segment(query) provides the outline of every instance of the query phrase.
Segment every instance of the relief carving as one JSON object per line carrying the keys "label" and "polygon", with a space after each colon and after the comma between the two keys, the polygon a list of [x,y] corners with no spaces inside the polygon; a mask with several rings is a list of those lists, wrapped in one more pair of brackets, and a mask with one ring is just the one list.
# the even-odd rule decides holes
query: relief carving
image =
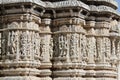
{"label": "relief carving", "polygon": [[10,32],[9,33],[10,37],[9,50],[10,54],[16,54],[17,53],[17,49],[18,37],[18,33],[16,31],[12,31]]}
{"label": "relief carving", "polygon": [[27,56],[26,52],[27,54],[27,37],[26,32],[21,32],[20,41],[20,50],[21,56],[20,54],[21,58],[26,58],[27,60],[26,54]]}
{"label": "relief carving", "polygon": [[96,52],[96,39],[93,37],[87,37],[87,55],[89,56],[88,63],[95,63],[94,58],[95,60],[94,56],[95,58]]}
{"label": "relief carving", "polygon": [[73,62],[77,60],[78,60],[78,59],[79,54],[78,56],[79,49],[78,51],[79,46],[78,48],[79,39],[79,35],[77,34],[71,34],[70,45],[70,56]]}
{"label": "relief carving", "polygon": [[19,26],[18,22],[13,22],[7,26],[9,27],[7,28],[19,28]]}
{"label": "relief carving", "polygon": [[50,41],[49,47],[50,46],[49,50],[50,58],[51,60],[53,57],[53,38],[51,38]]}
{"label": "relief carving", "polygon": [[2,59],[4,60],[5,57],[7,53],[6,48],[8,44],[7,43],[7,38],[8,40],[7,36],[7,32],[3,32],[2,35],[2,43],[1,41],[2,49]]}
{"label": "relief carving", "polygon": [[88,62],[88,58],[87,45],[87,40],[86,36],[81,34],[82,35],[81,42],[81,52],[83,57],[83,61]]}
{"label": "relief carving", "polygon": [[111,43],[109,38],[104,38],[104,51],[105,49],[104,54],[105,54],[106,62],[109,62],[110,58],[111,53],[110,55],[111,51]]}
{"label": "relief carving", "polygon": [[53,57],[58,57],[59,55],[59,44],[58,46],[59,42],[58,36],[60,35],[56,34],[53,36],[53,44],[54,42],[53,47]]}
{"label": "relief carving", "polygon": [[35,41],[34,39],[35,43],[35,55],[38,59],[40,56],[40,37],[39,33],[36,33],[35,36]]}
{"label": "relief carving", "polygon": [[65,57],[67,54],[68,48],[68,44],[66,36],[62,34],[60,34],[59,37],[59,57]]}
{"label": "relief carving", "polygon": [[103,60],[102,57],[103,59],[102,55],[103,57],[102,50],[102,38],[97,37],[96,40],[97,52],[95,56],[95,60],[97,62],[95,63],[100,62]]}

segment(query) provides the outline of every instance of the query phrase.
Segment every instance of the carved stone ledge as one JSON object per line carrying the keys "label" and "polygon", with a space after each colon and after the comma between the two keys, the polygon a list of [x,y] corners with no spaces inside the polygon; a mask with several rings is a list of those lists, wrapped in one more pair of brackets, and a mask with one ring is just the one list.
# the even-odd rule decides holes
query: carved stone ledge
{"label": "carved stone ledge", "polygon": [[105,37],[109,37],[109,35],[101,34],[97,34],[99,35],[95,35],[96,38],[101,37],[101,38]]}
{"label": "carved stone ledge", "polygon": [[87,63],[86,67],[84,68],[87,70],[94,70],[95,66],[96,67],[95,63]]}
{"label": "carved stone ledge", "polygon": [[80,63],[70,63],[72,62],[65,63],[67,62],[61,63],[59,60],[57,64],[56,61],[53,65],[53,68],[60,70],[58,69],[62,70],[60,69],[81,69],[85,68],[87,64],[80,62],[82,63],[78,62]]}
{"label": "carved stone ledge", "polygon": [[115,15],[120,16],[120,15],[117,11],[110,7],[106,6],[100,6],[90,5],[90,11],[93,12],[108,13],[113,13]]}
{"label": "carved stone ledge", "polygon": [[50,63],[45,62],[44,64],[44,62],[42,63],[41,64],[39,68],[40,69],[48,69],[52,67],[52,63],[48,62]]}
{"label": "carved stone ledge", "polygon": [[109,29],[110,27],[110,23],[108,22],[96,22],[95,24],[95,28],[105,28]]}
{"label": "carved stone ledge", "polygon": [[53,25],[58,26],[67,24],[65,25],[85,25],[85,20],[78,18],[62,18],[60,19],[56,19],[53,21]]}
{"label": "carved stone ledge", "polygon": [[107,77],[112,78],[116,78],[117,76],[116,72],[104,70],[99,70],[98,72],[97,70],[95,77]]}
{"label": "carved stone ledge", "polygon": [[17,68],[15,69],[8,69],[0,70],[1,75],[11,76],[15,75],[13,76],[19,76],[20,75],[24,76],[29,75],[34,76],[40,74],[40,70],[36,69],[31,68],[33,69],[29,68]]}
{"label": "carved stone ledge", "polygon": [[78,77],[74,76],[71,76],[67,77],[55,77],[54,80],[69,80],[67,79],[72,80],[86,80],[86,78]]}
{"label": "carved stone ledge", "polygon": [[[33,80],[31,79],[37,80],[41,80],[41,78],[33,76],[7,76],[5,77],[0,77],[0,80],[31,80],[29,79]],[[45,80],[52,80],[48,78],[48,79]]]}
{"label": "carved stone ledge", "polygon": [[97,3],[97,2],[100,3],[98,2],[103,2],[105,5],[107,3],[111,5],[115,6],[116,9],[118,7],[118,3],[114,0],[86,0],[91,2],[94,1]]}
{"label": "carved stone ledge", "polygon": [[75,31],[71,31],[67,32],[68,31],[61,32],[63,31],[58,31],[53,33],[54,35],[57,34],[72,34],[76,33],[81,34],[86,34],[86,32],[84,31],[79,32]]}
{"label": "carved stone ledge", "polygon": [[[44,69],[42,70],[41,68],[40,72],[41,73],[37,75],[42,77],[40,78],[44,77],[48,77],[51,78],[49,77],[52,73],[53,72],[49,69]],[[44,80],[44,79],[43,78],[43,80]],[[46,78],[46,80],[47,80],[47,79]]]}
{"label": "carved stone ledge", "polygon": [[66,78],[71,76],[72,77],[77,76],[81,77],[81,76],[85,75],[85,71],[81,69],[67,69],[69,70],[64,70],[54,71],[53,73],[54,77],[66,77]]}
{"label": "carved stone ledge", "polygon": [[33,3],[43,7],[47,6],[46,5],[43,1],[39,0],[8,0],[6,1],[2,0],[4,1],[1,0],[0,3],[0,5],[5,4],[3,5],[7,4],[11,4],[22,3]]}
{"label": "carved stone ledge", "polygon": [[14,14],[12,15],[0,16],[1,19],[0,20],[1,23],[6,23],[17,22],[21,22],[24,21],[22,22],[26,21],[31,22],[35,22],[39,24],[41,23],[41,18],[38,17],[34,15],[26,14]]}
{"label": "carved stone ledge", "polygon": [[89,10],[89,6],[80,1],[75,0],[73,1],[68,0],[66,1],[54,2],[53,4],[56,8],[60,8],[71,7],[77,7],[86,8],[84,9]]}
{"label": "carved stone ledge", "polygon": [[111,19],[110,17],[97,17],[95,18],[96,22],[105,22],[108,23],[106,22],[110,23]]}
{"label": "carved stone ledge", "polygon": [[45,18],[47,19],[42,19],[41,23],[41,27],[43,24],[45,26],[49,26],[51,23],[51,19],[49,19]]}
{"label": "carved stone ledge", "polygon": [[118,33],[114,32],[113,32],[109,34],[111,38],[116,38],[120,35]]}
{"label": "carved stone ledge", "polygon": [[96,70],[107,70],[116,71],[116,68],[111,66],[110,64],[106,63],[96,63],[95,71]]}
{"label": "carved stone ledge", "polygon": [[89,28],[95,27],[96,23],[96,21],[87,21],[85,26],[83,27],[91,27]]}
{"label": "carved stone ledge", "polygon": [[96,71],[94,70],[86,70],[86,73],[84,77],[86,78],[90,77],[90,79],[95,80],[91,78],[94,77],[96,75]]}
{"label": "carved stone ledge", "polygon": [[[25,31],[28,30],[29,31],[33,31],[41,33],[38,29],[34,29],[22,28],[3,28],[5,29],[0,29],[0,32],[7,31],[19,31],[17,30],[21,31]],[[47,33],[46,31],[45,33]]]}
{"label": "carved stone ledge", "polygon": [[86,14],[82,14],[82,11],[79,10],[78,12],[74,12],[73,9],[71,13],[71,11],[67,12],[63,12],[61,11],[60,13],[56,13],[56,17],[58,18],[69,17],[67,18],[72,17],[76,17],[84,19],[86,16]]}
{"label": "carved stone ledge", "polygon": [[29,67],[34,68],[32,67],[36,68],[39,68],[41,64],[38,60],[38,62],[34,61],[18,61],[12,62],[8,61],[10,62],[7,61],[5,62],[0,63],[0,67],[6,68],[13,67]]}

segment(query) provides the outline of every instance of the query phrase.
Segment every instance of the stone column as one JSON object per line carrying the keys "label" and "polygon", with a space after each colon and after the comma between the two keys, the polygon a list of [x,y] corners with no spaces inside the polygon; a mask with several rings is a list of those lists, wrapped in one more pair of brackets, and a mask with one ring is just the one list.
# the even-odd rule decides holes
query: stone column
{"label": "stone column", "polygon": [[95,32],[94,28],[95,26],[95,22],[94,17],[91,18],[94,20],[90,20],[86,21],[86,25],[85,28],[87,32],[86,36],[87,38],[86,50],[87,56],[88,54],[87,64],[85,68],[86,72],[85,78],[87,79],[85,80],[95,80],[95,76],[94,78],[95,74],[95,69],[94,71],[96,64],[95,66],[95,61],[96,49],[96,45]]}
{"label": "stone column", "polygon": [[116,47],[118,48],[116,48],[118,60],[117,70],[119,71],[117,71],[118,73],[117,72],[118,76],[117,80],[120,80],[120,23],[119,21],[117,25],[118,29],[118,36],[116,42]]}
{"label": "stone column", "polygon": [[120,58],[120,37],[119,35],[116,41],[116,55],[118,59],[117,66],[117,73],[118,77],[117,75],[117,80],[120,80],[120,60],[119,62]]}
{"label": "stone column", "polygon": [[[119,68],[118,67],[119,67],[119,44],[120,44],[119,42],[119,39],[118,36],[119,36],[119,33],[118,33],[118,26],[116,25],[111,24],[111,28],[110,28],[110,41],[111,41],[111,56],[110,56],[110,63],[111,63],[111,65],[115,69],[116,72],[116,75],[115,78],[116,78],[116,80],[117,80],[117,77],[119,77],[119,74],[118,74],[119,73]],[[118,69],[118,70],[117,70]],[[118,75],[117,74],[118,74]]]}
{"label": "stone column", "polygon": [[51,61],[53,53],[53,40],[51,36],[51,28],[50,30],[51,19],[47,18],[43,18],[45,19],[42,19],[42,23],[40,27],[40,35],[41,39],[40,42],[41,40],[40,45],[40,51],[41,55],[40,53],[41,59],[41,64],[39,70],[40,68],[41,73],[39,75],[41,78],[41,80],[52,80],[52,78],[50,77],[52,73],[53,72],[49,69],[52,67],[52,62]]}
{"label": "stone column", "polygon": [[105,18],[97,18],[98,21],[96,23],[96,28],[95,28],[97,36],[96,34],[97,49],[96,62],[96,68],[95,66],[96,73],[95,78],[96,76],[96,80],[104,80],[102,79],[107,80],[116,80],[116,68],[112,67],[110,62],[111,52],[111,48],[112,50],[111,46],[111,44],[112,46],[111,41],[109,37],[109,33],[110,23],[108,21],[107,22]]}
{"label": "stone column", "polygon": [[54,76],[53,80],[69,80],[67,79],[72,80],[83,80],[85,79],[81,76],[85,75],[85,71],[83,70],[86,64],[86,61],[84,59],[87,57],[85,47],[86,42],[85,39],[86,41],[85,30],[83,28],[84,22],[85,21],[79,18],[58,18],[60,19],[55,19],[54,22],[54,36],[53,34],[54,45],[53,64],[54,71],[53,72],[53,76]]}
{"label": "stone column", "polygon": [[0,65],[1,70],[0,71],[1,75],[0,80],[29,80],[31,79],[36,80],[40,80],[40,78],[36,76],[39,74],[40,74],[40,70],[38,69],[41,64],[40,59],[41,59],[40,54],[40,44],[39,27],[40,22],[41,24],[41,19],[38,17],[31,14],[13,14],[9,15],[5,15],[3,21],[4,23],[2,27],[3,28],[2,31],[3,31],[2,34],[1,39],[2,37],[2,54],[0,55],[2,59],[0,61],[1,62]]}

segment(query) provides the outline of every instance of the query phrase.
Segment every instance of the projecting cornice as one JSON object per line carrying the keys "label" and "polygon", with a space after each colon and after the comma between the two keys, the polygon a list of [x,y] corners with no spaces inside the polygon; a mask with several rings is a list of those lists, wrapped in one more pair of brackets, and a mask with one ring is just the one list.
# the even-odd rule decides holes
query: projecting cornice
{"label": "projecting cornice", "polygon": [[93,1],[97,3],[97,2],[100,3],[100,2],[104,4],[104,5],[108,4],[112,7],[113,6],[116,8],[118,8],[118,3],[114,0],[88,0],[86,1],[92,2],[93,2]]}
{"label": "projecting cornice", "polygon": [[83,8],[87,10],[90,10],[89,6],[80,1],[74,0],[70,1],[72,0],[65,0],[67,1],[54,2],[53,4],[55,8],[59,8],[70,7],[79,7]]}
{"label": "projecting cornice", "polygon": [[[117,16],[117,18],[120,17],[120,15],[114,8],[100,3],[101,4],[100,6],[98,5],[99,6],[93,5],[89,5],[88,3],[88,6],[86,2],[86,5],[84,2],[76,0],[69,0],[59,1],[53,2],[38,0],[0,0],[0,5],[5,5],[0,7],[4,7],[6,8],[1,8],[6,10],[3,11],[8,10],[6,11],[7,13],[11,13],[10,12],[10,10],[13,10],[13,8],[11,6],[16,6],[17,5],[19,4],[20,7],[21,3],[25,6],[21,8],[23,9],[21,10],[26,9],[26,5],[28,8],[28,3],[31,9],[29,9],[29,13],[31,10],[35,10],[31,12],[37,12],[39,15],[39,12],[43,11],[43,14],[46,9],[49,10],[53,11],[54,10],[65,10],[65,8],[68,9],[72,8],[70,9],[73,10],[71,9],[77,9],[75,8],[79,9],[78,8],[83,11],[84,14],[89,13],[90,13],[90,14],[95,12],[95,13],[99,14],[100,13],[107,14],[105,13],[110,14]],[[89,2],[93,2],[91,1],[96,2],[94,1],[98,2],[96,1],[100,2],[99,1],[103,2],[107,2],[115,4],[117,7],[117,5],[116,1],[112,0],[86,0]],[[15,10],[17,13],[18,8],[17,10],[14,9],[14,12],[15,14]],[[70,14],[76,13],[74,11],[74,10],[72,11],[74,12]],[[8,7],[7,7],[4,6],[9,5]],[[14,4],[16,5],[11,5],[10,4]],[[68,15],[67,12],[66,15]],[[30,5],[33,4],[32,6]],[[7,12],[8,11],[9,11],[9,12]]]}
{"label": "projecting cornice", "polygon": [[34,3],[41,6],[45,7],[46,5],[43,1],[39,0],[0,0],[0,3],[1,5],[8,4],[21,3]]}
{"label": "projecting cornice", "polygon": [[110,13],[114,14],[120,17],[120,13],[113,9],[113,8],[106,6],[103,5],[101,6],[90,5],[90,11],[93,12],[94,12],[107,13],[107,12]]}

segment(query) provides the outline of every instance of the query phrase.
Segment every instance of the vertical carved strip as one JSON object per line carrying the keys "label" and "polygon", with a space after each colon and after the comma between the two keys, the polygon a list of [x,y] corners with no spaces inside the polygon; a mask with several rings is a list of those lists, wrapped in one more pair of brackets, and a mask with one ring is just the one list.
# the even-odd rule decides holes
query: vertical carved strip
{"label": "vertical carved strip", "polygon": [[44,80],[52,80],[52,78],[50,77],[52,73],[53,72],[49,69],[52,67],[52,61],[51,63],[52,58],[51,60],[53,52],[53,47],[52,49],[53,45],[52,47],[53,42],[51,41],[52,39],[51,28],[50,30],[51,19],[47,18],[43,19],[42,18],[42,22],[40,28],[40,34],[39,32],[40,38],[40,46],[39,44],[40,48],[40,54],[41,60],[40,58],[41,64],[39,68],[41,72],[40,72],[39,76],[41,76],[41,79]]}
{"label": "vertical carved strip", "polygon": [[0,63],[2,60],[2,32],[0,32]]}

